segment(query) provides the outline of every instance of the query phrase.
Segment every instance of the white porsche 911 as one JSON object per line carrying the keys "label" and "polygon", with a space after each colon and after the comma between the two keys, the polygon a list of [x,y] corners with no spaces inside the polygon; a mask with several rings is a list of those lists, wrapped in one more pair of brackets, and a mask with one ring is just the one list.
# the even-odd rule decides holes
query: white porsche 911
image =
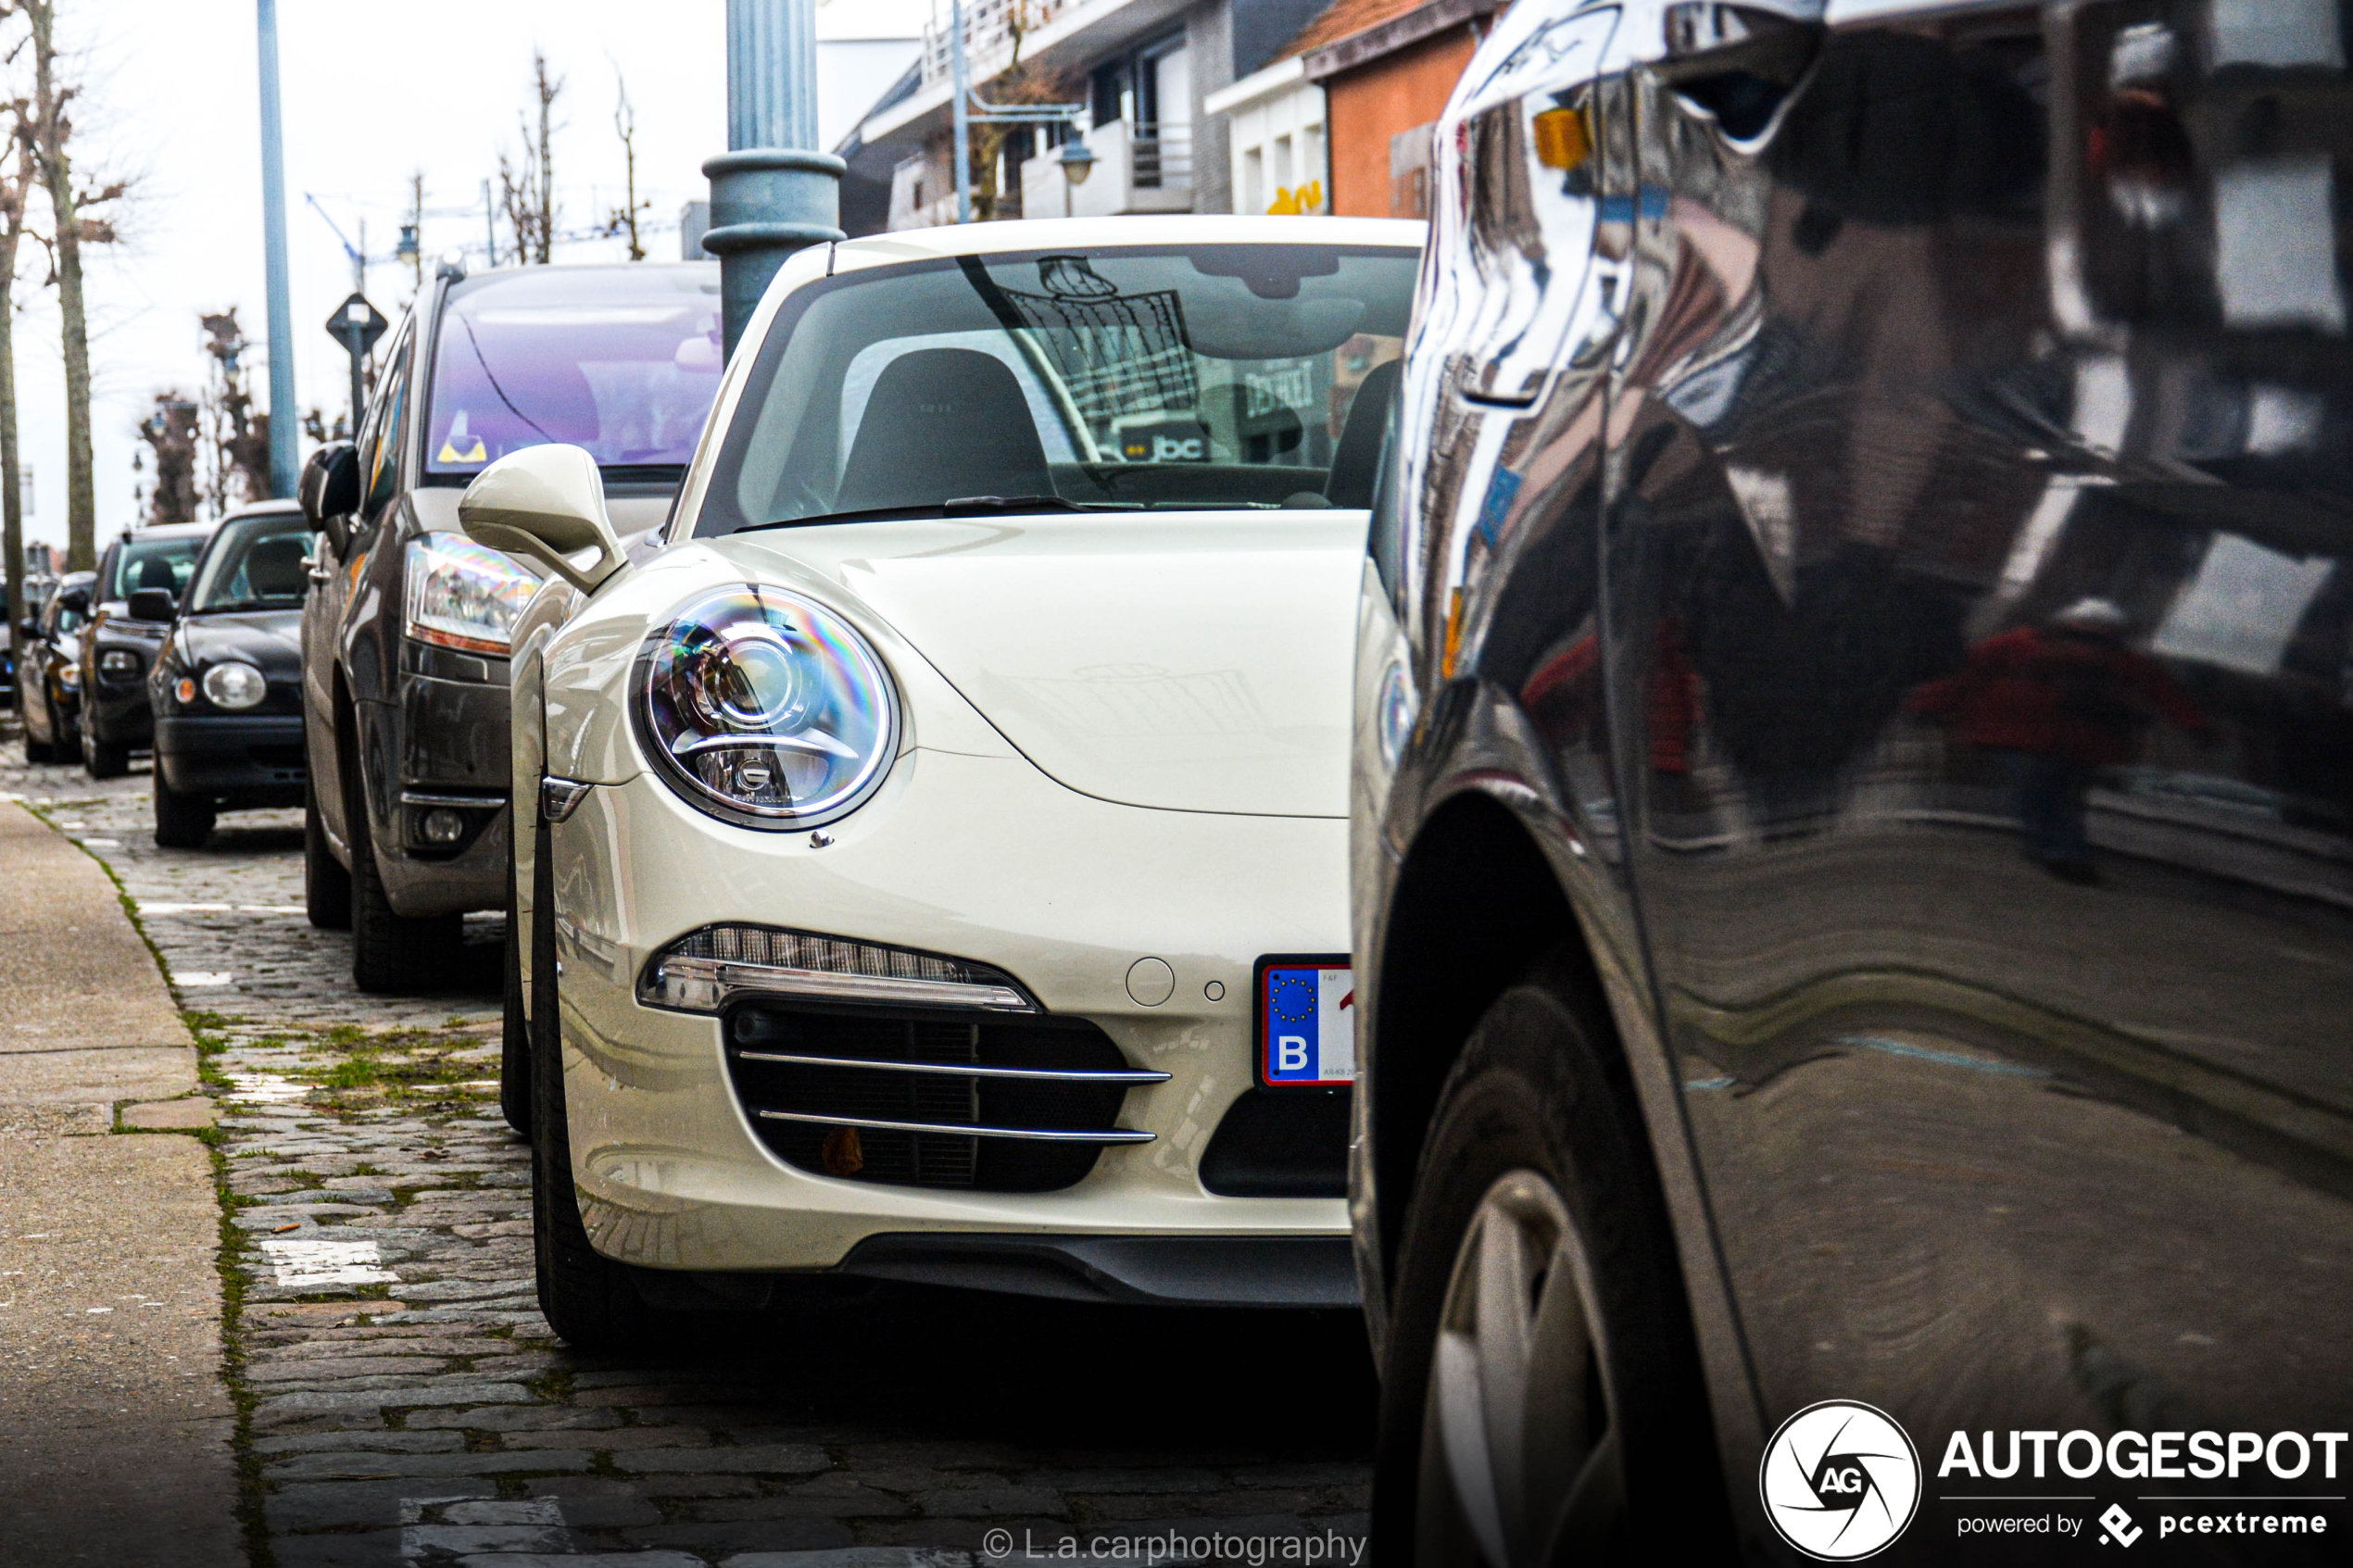
{"label": "white porsche 911", "polygon": [[540,1293],[550,1323],[574,1344],[618,1345],[642,1333],[649,1308],[807,1303],[885,1279],[1117,1301],[1336,1307],[1355,1302],[1344,1191],[1353,1043],[1346,885],[1350,659],[1365,530],[1418,257],[1420,225],[1337,219],[1131,219],[957,227],[814,246],[788,261],[744,333],[671,519],[624,553],[587,453],[558,445],[514,453],[473,482],[459,513],[474,540],[539,562],[550,583],[513,630],[515,914],[531,1020],[529,1070]]}

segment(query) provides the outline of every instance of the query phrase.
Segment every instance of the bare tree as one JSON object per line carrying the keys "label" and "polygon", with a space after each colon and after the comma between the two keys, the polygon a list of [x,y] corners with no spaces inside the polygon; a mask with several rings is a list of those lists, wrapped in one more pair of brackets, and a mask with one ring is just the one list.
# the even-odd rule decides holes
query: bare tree
{"label": "bare tree", "polygon": [[27,121],[27,105],[20,99],[6,106],[8,118],[0,159],[13,154],[13,169],[0,174],[0,548],[5,548],[6,608],[11,619],[21,619],[24,612],[24,558],[22,530],[22,471],[19,447],[13,334],[18,254],[26,231],[30,197],[40,177]]}
{"label": "bare tree", "polygon": [[625,82],[616,65],[617,104],[613,121],[624,156],[624,205],[610,215],[606,232],[610,234],[627,232],[629,259],[634,262],[644,260],[647,254],[642,245],[639,224],[640,213],[650,209],[651,202],[638,203],[635,188],[634,109],[627,96]]}
{"label": "bare tree", "polygon": [[544,52],[534,50],[534,92],[537,107],[535,136],[529,114],[519,117],[524,148],[518,164],[502,152],[499,158],[500,204],[514,241],[516,261],[524,264],[551,262],[558,207],[554,197],[552,166],[552,107],[566,83],[551,75]]}
{"label": "bare tree", "polygon": [[30,130],[41,181],[52,210],[54,232],[48,236],[60,307],[68,428],[68,570],[92,570],[95,564],[94,477],[92,441],[89,332],[83,283],[82,244],[110,244],[116,236],[110,224],[88,210],[123,196],[126,188],[120,182],[99,188],[76,187],[71,151],[73,129],[69,109],[80,89],[61,80],[56,36],[56,0],[13,0],[0,15],[22,14],[28,24],[34,66],[34,88]]}
{"label": "bare tree", "polygon": [[[1027,138],[1034,148],[1041,128],[983,122],[970,128],[971,180],[975,221],[1023,217],[1018,176],[1000,163],[1013,137]],[[991,101],[1017,105],[1066,101],[1076,90],[1076,82],[1066,73],[1046,69],[1021,56],[1027,33],[1038,25],[1034,0],[1010,0],[1005,12],[1005,26],[1013,46],[1007,69],[985,86]]]}
{"label": "bare tree", "polygon": [[151,452],[157,479],[149,500],[148,521],[158,524],[196,521],[199,502],[198,450],[201,412],[199,404],[176,389],[156,394],[152,415],[139,425],[138,432]]}
{"label": "bare tree", "polygon": [[269,496],[269,413],[256,410],[242,358],[247,345],[233,307],[222,313],[199,317],[207,336],[207,352],[214,363],[201,404],[204,444],[201,483],[217,518],[238,505]]}

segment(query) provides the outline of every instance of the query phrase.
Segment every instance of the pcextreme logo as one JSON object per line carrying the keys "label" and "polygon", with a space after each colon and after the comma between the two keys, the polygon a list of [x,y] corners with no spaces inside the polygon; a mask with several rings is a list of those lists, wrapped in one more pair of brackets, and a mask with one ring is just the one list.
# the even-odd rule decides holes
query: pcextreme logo
{"label": "pcextreme logo", "polygon": [[1916,1513],[1921,1492],[1921,1461],[1906,1432],[1884,1411],[1855,1401],[1825,1400],[1803,1409],[1781,1424],[1767,1446],[1760,1472],[1760,1489],[1767,1515],[1784,1540],[1808,1557],[1826,1562],[1850,1562],[1870,1557],[1901,1537]]}

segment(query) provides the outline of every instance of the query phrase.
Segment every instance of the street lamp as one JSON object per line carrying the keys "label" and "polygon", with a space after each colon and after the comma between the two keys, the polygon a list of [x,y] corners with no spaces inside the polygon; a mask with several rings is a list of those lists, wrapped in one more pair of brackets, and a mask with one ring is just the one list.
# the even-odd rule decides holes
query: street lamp
{"label": "street lamp", "polygon": [[1074,139],[1062,146],[1056,155],[1067,181],[1074,187],[1085,182],[1098,158],[1084,139]]}

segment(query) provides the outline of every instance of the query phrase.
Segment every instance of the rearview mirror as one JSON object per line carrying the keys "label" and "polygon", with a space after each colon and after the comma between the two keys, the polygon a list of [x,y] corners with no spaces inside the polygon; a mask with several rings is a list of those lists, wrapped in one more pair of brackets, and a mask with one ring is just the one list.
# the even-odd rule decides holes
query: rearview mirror
{"label": "rearview mirror", "polygon": [[176,595],[164,588],[143,588],[135,591],[129,596],[126,612],[130,619],[140,621],[168,623],[175,618],[177,608]]}
{"label": "rearview mirror", "polygon": [[311,455],[303,470],[297,491],[298,503],[306,520],[314,528],[327,534],[338,557],[343,554],[348,542],[347,516],[357,509],[359,500],[359,461],[356,446],[349,440],[325,443]]}
{"label": "rearview mirror", "polygon": [[[465,533],[477,544],[541,563],[585,592],[591,592],[621,569],[624,558],[607,510],[600,472],[593,456],[577,445],[556,444],[527,447],[500,458],[472,481],[459,502],[459,518]],[[593,550],[596,556],[587,565],[576,565],[571,558]]]}

